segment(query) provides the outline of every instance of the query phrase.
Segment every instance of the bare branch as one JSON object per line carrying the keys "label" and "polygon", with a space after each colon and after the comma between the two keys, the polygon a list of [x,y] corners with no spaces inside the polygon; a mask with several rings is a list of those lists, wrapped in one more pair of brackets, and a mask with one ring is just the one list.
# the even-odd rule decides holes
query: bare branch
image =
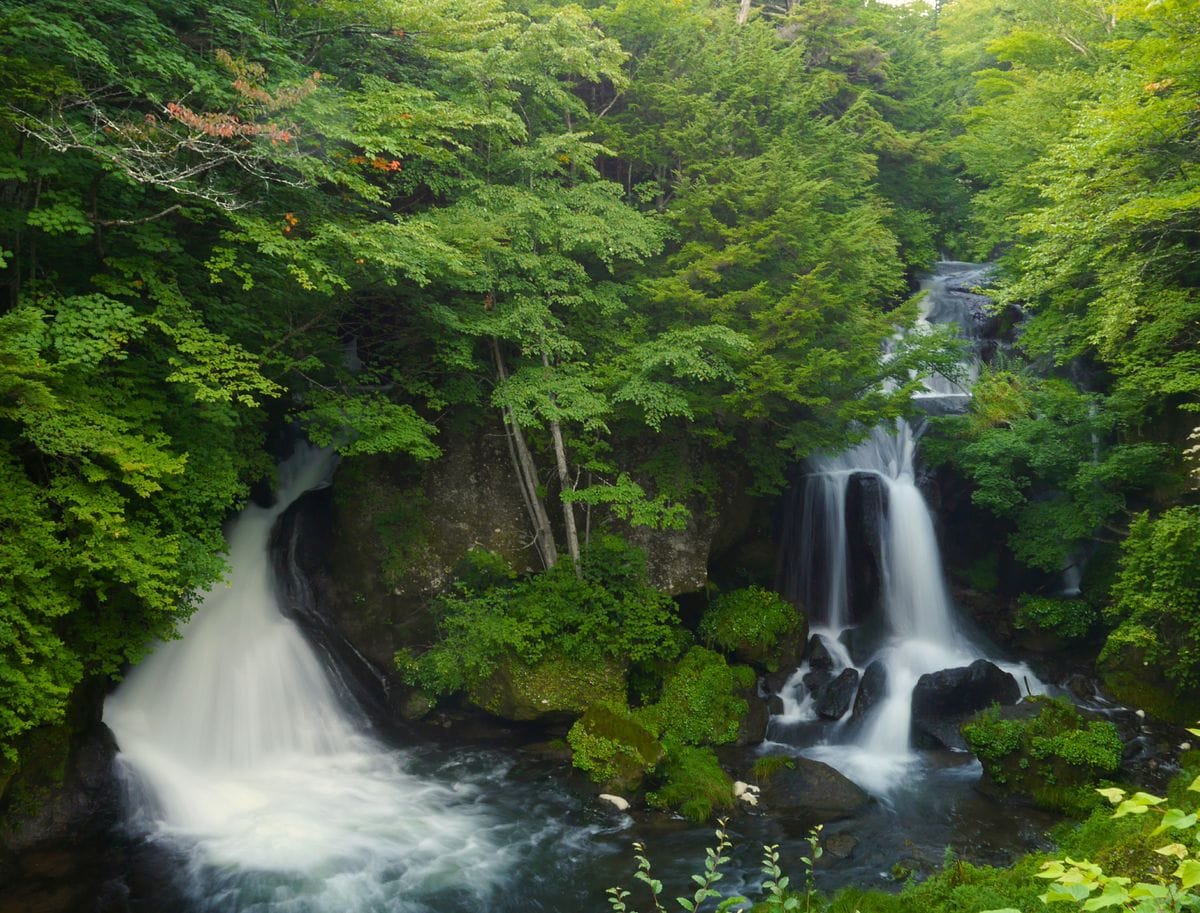
{"label": "bare branch", "polygon": [[120,226],[130,226],[148,223],[164,217],[181,209],[183,204],[175,204],[159,212],[152,215],[137,219],[130,219],[96,220],[96,224],[107,227]]}

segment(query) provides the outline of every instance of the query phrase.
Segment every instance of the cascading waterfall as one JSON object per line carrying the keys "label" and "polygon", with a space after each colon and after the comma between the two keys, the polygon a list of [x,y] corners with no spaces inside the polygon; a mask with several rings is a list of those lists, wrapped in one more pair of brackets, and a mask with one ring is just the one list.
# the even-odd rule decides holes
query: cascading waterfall
{"label": "cascading waterfall", "polygon": [[[880,500],[876,507],[879,569],[878,608],[884,624],[881,641],[861,665],[879,661],[886,673],[886,693],[857,726],[835,725],[821,743],[804,749],[806,754],[831,764],[873,793],[884,795],[902,783],[918,757],[910,748],[911,694],[920,676],[943,669],[967,665],[984,654],[958,629],[945,583],[932,517],[915,480],[914,460],[921,429],[899,420],[894,426],[877,426],[864,441],[840,454],[811,459],[806,484],[799,559],[800,596],[816,621],[812,631],[821,636],[831,655],[834,673],[854,663],[841,642],[855,620],[851,598],[856,570],[851,564],[847,504],[853,479],[872,478]],[[984,268],[969,264],[944,264],[927,286],[922,320],[971,326],[973,296],[956,292],[948,278],[977,282]],[[776,717],[776,730],[816,718],[803,680],[812,670],[803,664],[782,689],[783,712]],[[952,380],[941,379],[928,387],[924,398],[931,401],[931,412],[959,409],[969,395]],[[975,362],[964,366],[964,376],[977,375]],[[1023,666],[1006,667],[1026,675]]]}
{"label": "cascading waterfall", "polygon": [[[469,909],[482,902],[513,861],[513,842],[496,841],[494,825],[469,784],[446,785],[408,772],[405,758],[368,735],[345,696],[337,694],[321,663],[295,623],[281,613],[267,550],[271,528],[284,510],[304,492],[325,483],[334,466],[330,453],[303,447],[280,467],[281,490],[275,507],[247,506],[228,531],[231,580],[209,591],[177,640],[161,643],[106,702],[104,717],[120,744],[119,765],[128,787],[132,827],[182,852],[190,862],[190,895],[200,911],[414,911],[450,909],[444,894],[470,895]],[[426,901],[436,893],[443,898],[434,908]]]}

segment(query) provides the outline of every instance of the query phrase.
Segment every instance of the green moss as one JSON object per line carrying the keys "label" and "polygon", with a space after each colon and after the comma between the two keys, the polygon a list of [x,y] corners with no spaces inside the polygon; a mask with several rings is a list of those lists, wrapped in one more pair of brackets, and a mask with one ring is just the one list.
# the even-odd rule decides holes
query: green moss
{"label": "green moss", "polygon": [[[1099,804],[1093,787],[1100,777],[1114,773],[1120,765],[1122,745],[1114,725],[1104,721],[1086,721],[1072,705],[1060,699],[1034,698],[1037,714],[1026,717],[1015,717],[996,707],[983,711],[962,727],[968,745],[981,761],[991,782],[1044,808],[1082,814]],[[1020,712],[1028,713],[1028,704]]]}
{"label": "green moss", "polygon": [[1200,718],[1200,699],[1187,690],[1174,687],[1163,676],[1153,657],[1161,651],[1158,635],[1149,629],[1133,622],[1126,622],[1111,633],[1097,661],[1097,666],[1106,689],[1121,703],[1144,710],[1155,718],[1182,725],[1188,725]]}
{"label": "green moss", "polygon": [[20,759],[19,763],[5,762],[6,766],[0,773],[0,798],[4,813],[0,821],[0,829],[7,831],[15,830],[23,820],[37,814],[64,783],[71,749],[71,727],[66,724],[39,727],[29,731],[16,740],[16,746]]}
{"label": "green moss", "polygon": [[661,734],[664,741],[685,745],[726,744],[736,740],[741,720],[749,710],[747,702],[736,694],[748,677],[736,667],[730,667],[722,656],[702,647],[693,647],[666,676],[661,696],[657,703],[636,711],[638,718],[648,727]]}
{"label": "green moss", "polygon": [[700,623],[699,634],[705,643],[726,653],[733,653],[743,660],[760,663],[772,668],[777,665],[776,652],[782,641],[803,625],[803,619],[792,606],[775,593],[757,586],[752,586],[724,594],[717,598],[706,612]]}
{"label": "green moss", "polygon": [[581,714],[594,704],[603,702],[623,704],[625,695],[625,668],[618,660],[606,657],[583,660],[570,658],[554,651],[531,666],[514,657],[498,662],[488,678],[471,686],[467,694],[473,703],[492,714],[511,720],[532,720],[549,713]]}
{"label": "green moss", "polygon": [[670,752],[661,770],[662,786],[647,795],[647,801],[651,806],[664,809],[675,809],[688,819],[698,823],[708,820],[715,811],[732,808],[734,801],[732,780],[722,769],[712,749],[687,746],[682,746]]}
{"label": "green moss", "polygon": [[629,791],[637,788],[646,774],[662,760],[664,751],[654,734],[632,717],[625,707],[609,704],[599,704],[591,707],[570,729],[566,739],[573,753],[572,763],[597,782],[617,791]]}
{"label": "green moss", "polygon": [[1089,603],[1078,599],[1048,598],[1025,594],[1019,598],[1014,623],[1017,628],[1054,635],[1065,640],[1077,640],[1087,636],[1097,620],[1097,613]]}
{"label": "green moss", "polygon": [[786,755],[767,755],[756,759],[753,768],[753,775],[756,781],[760,783],[787,769],[795,769],[795,763],[792,758]]}

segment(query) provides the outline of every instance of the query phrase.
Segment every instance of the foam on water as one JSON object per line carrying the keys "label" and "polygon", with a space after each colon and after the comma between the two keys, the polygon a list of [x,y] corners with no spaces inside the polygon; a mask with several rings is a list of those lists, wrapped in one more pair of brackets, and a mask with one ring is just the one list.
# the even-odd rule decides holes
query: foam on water
{"label": "foam on water", "polygon": [[267,547],[271,529],[288,504],[329,477],[334,461],[328,452],[303,447],[280,468],[281,488],[275,507],[248,506],[228,530],[230,579],[209,591],[177,640],[160,644],[106,702],[104,717],[120,744],[119,763],[129,787],[131,821],[136,829],[181,851],[189,861],[191,891],[199,908],[226,911],[423,911],[433,896],[467,895],[480,904],[512,870],[519,841],[481,798],[479,784],[412,773],[408,758],[369,736],[356,709],[337,691],[296,623],[281,613]]}

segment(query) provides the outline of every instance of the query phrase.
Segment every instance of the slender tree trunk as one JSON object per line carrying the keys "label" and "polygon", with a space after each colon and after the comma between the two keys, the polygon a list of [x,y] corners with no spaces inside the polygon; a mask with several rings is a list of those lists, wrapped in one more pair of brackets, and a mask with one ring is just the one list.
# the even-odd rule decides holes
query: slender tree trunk
{"label": "slender tree trunk", "polygon": [[751,6],[751,0],[741,0],[737,20],[738,26],[743,25],[747,22]]}
{"label": "slender tree trunk", "polygon": [[[562,508],[568,548],[577,576],[581,576],[581,559],[579,541],[573,504],[563,496],[569,491],[574,491],[575,487],[571,480],[560,423],[556,419],[548,422],[551,433],[560,483],[560,500]],[[542,357],[544,367],[549,368],[549,360],[547,354],[543,352]],[[551,393],[551,401],[555,399]]]}
{"label": "slender tree trunk", "polygon": [[[558,552],[548,514],[538,492],[538,477],[535,464],[517,417],[511,409],[503,408],[503,412],[507,441],[535,538],[535,543],[540,557],[546,570],[553,567],[558,563]],[[491,343],[498,376],[501,382],[507,379],[507,373],[497,338],[493,337]]]}

